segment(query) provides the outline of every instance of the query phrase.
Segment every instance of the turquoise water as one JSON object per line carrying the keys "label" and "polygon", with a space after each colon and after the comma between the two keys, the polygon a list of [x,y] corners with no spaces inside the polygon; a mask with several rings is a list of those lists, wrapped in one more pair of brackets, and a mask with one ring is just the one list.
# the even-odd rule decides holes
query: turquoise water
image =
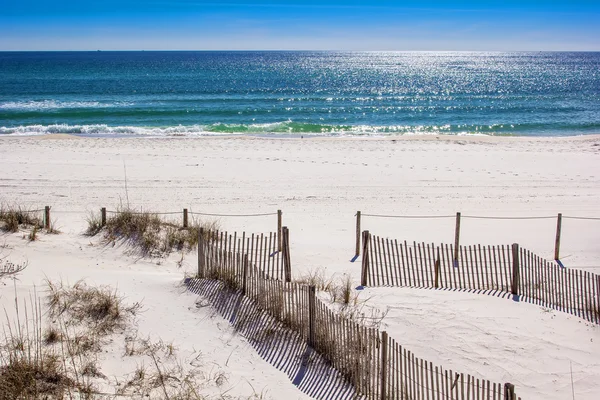
{"label": "turquoise water", "polygon": [[336,135],[471,134],[536,136],[562,136],[600,133],[600,53],[319,52],[0,52],[0,135],[64,133],[106,135],[224,135],[231,134]]}

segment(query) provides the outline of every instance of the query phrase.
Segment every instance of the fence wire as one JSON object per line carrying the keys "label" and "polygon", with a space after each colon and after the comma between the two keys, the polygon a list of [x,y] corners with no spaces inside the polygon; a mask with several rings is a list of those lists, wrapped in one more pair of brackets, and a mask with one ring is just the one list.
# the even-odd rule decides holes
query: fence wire
{"label": "fence wire", "polygon": [[[558,215],[548,216],[493,216],[471,215],[461,215],[461,219],[479,219],[502,220],[524,220],[547,219],[556,219]],[[456,218],[456,215],[399,215],[377,214],[373,214],[361,213],[361,216],[369,217],[384,218],[413,219],[433,219]],[[562,215],[563,219],[592,220],[600,220],[600,217],[593,217],[571,216]]]}
{"label": "fence wire", "polygon": [[279,214],[277,213],[267,213],[245,214],[221,214],[211,213],[191,212],[190,210],[189,214],[192,215],[212,216],[225,217],[250,217],[271,216]]}

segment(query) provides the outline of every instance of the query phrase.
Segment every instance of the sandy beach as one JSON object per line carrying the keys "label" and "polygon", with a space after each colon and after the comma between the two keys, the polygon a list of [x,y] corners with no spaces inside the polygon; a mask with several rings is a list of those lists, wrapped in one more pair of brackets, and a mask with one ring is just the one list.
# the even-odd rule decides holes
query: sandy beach
{"label": "sandy beach", "polygon": [[[265,361],[209,307],[197,307],[198,298],[180,286],[185,274],[195,272],[195,253],[174,253],[166,258],[142,258],[128,253],[125,246],[104,247],[100,237],[83,237],[88,213],[127,207],[148,211],[180,213],[183,208],[202,214],[267,214],[282,210],[284,226],[289,227],[294,278],[321,268],[328,277],[350,274],[358,287],[361,261],[349,262],[354,255],[356,211],[373,215],[425,217],[421,218],[363,217],[361,227],[376,235],[402,240],[432,243],[453,243],[456,211],[465,216],[461,225],[461,244],[518,244],[549,260],[555,255],[556,216],[600,218],[600,136],[548,138],[469,136],[405,136],[394,138],[288,138],[248,137],[84,138],[62,134],[37,137],[0,137],[0,203],[36,209],[51,206],[52,219],[60,235],[41,234],[38,241],[28,242],[21,233],[2,235],[3,252],[15,262],[28,261],[28,266],[13,283],[5,279],[0,287],[0,304],[10,311],[15,297],[26,297],[48,279],[74,283],[82,278],[91,283],[115,287],[126,299],[142,302],[144,309],[135,328],[142,334],[177,344],[180,359],[188,362],[201,353],[206,376],[222,371],[228,378],[222,385],[207,385],[207,394],[246,398],[263,392],[264,398],[307,398],[285,373]],[[467,293],[398,288],[367,288],[358,297],[368,299],[367,306],[388,311],[382,326],[400,343],[431,362],[497,381],[514,383],[522,399],[566,399],[575,391],[576,399],[597,399],[600,395],[600,327],[574,316],[503,298]],[[560,258],[564,266],[600,274],[600,220],[563,219]],[[217,219],[222,229],[232,232],[275,232],[276,215],[254,217],[202,217],[207,220]],[[114,351],[101,355],[103,374],[122,378],[135,366],[123,360],[116,342]],[[506,217],[549,217],[544,219],[502,219]],[[180,223],[181,213],[168,217]],[[501,219],[482,219],[467,217],[497,217]]]}

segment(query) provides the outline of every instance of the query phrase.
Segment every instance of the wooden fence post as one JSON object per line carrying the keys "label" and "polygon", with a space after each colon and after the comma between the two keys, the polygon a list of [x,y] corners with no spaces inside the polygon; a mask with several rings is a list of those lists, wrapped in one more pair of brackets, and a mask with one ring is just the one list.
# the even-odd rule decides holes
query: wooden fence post
{"label": "wooden fence post", "polygon": [[518,295],[519,282],[520,278],[519,257],[519,246],[516,242],[512,246],[513,269],[512,270],[512,282],[511,291],[513,295]]}
{"label": "wooden fence post", "polygon": [[437,249],[437,254],[435,264],[435,288],[439,288],[439,284],[440,268],[440,250],[438,246]]}
{"label": "wooden fence post", "polygon": [[247,286],[248,266],[248,255],[246,254],[244,255],[243,268],[243,274],[242,291],[242,295],[246,295]]}
{"label": "wooden fence post", "polygon": [[361,286],[366,286],[367,282],[369,263],[369,249],[370,235],[368,230],[363,232],[363,254],[362,259],[361,282]]}
{"label": "wooden fence post", "polygon": [[557,222],[556,234],[555,245],[555,251],[554,258],[555,260],[559,260],[560,241],[561,237],[562,214],[563,213],[558,213]]}
{"label": "wooden fence post", "polygon": [[381,381],[380,400],[388,400],[387,395],[386,391],[387,391],[388,359],[388,335],[386,331],[383,331],[381,341],[382,339],[381,346]]}
{"label": "wooden fence post", "polygon": [[188,210],[189,209],[185,208],[183,210],[183,228],[188,228]]}
{"label": "wooden fence post", "polygon": [[200,278],[204,278],[205,264],[205,260],[204,249],[205,251],[204,242],[204,228],[201,227],[199,230],[198,237],[198,277]]}
{"label": "wooden fence post", "polygon": [[103,207],[101,209],[101,227],[102,227],[106,226],[106,209],[107,208]]}
{"label": "wooden fence post", "polygon": [[277,226],[278,246],[278,251],[282,252],[282,212],[281,210],[277,210]]}
{"label": "wooden fence post", "polygon": [[505,383],[504,388],[504,400],[516,400],[515,393],[515,388],[514,384],[509,383]]}
{"label": "wooden fence post", "polygon": [[597,307],[600,307],[600,275],[596,275],[596,314],[596,320],[600,325],[600,308]]}
{"label": "wooden fence post", "polygon": [[360,253],[360,246],[361,226],[361,211],[357,211],[356,216],[356,242],[355,253],[355,257],[358,257]]}
{"label": "wooden fence post", "polygon": [[49,230],[51,225],[50,220],[50,206],[45,206],[44,221],[44,225],[45,229]]}
{"label": "wooden fence post", "polygon": [[459,257],[460,229],[461,213],[457,211],[456,215],[455,236],[454,258],[454,261],[457,262]]}
{"label": "wooden fence post", "polygon": [[[596,287],[596,303],[597,307],[600,307],[600,275],[597,275],[596,278],[597,278]],[[600,319],[600,308],[597,308],[596,311],[596,317]],[[600,324],[600,320],[598,321]]]}
{"label": "wooden fence post", "polygon": [[316,303],[316,290],[315,286],[309,286],[309,334],[308,343],[310,347],[315,348],[315,325]]}
{"label": "wooden fence post", "polygon": [[283,261],[285,280],[287,282],[291,282],[291,260],[289,240],[289,230],[286,226],[282,228],[283,238]]}

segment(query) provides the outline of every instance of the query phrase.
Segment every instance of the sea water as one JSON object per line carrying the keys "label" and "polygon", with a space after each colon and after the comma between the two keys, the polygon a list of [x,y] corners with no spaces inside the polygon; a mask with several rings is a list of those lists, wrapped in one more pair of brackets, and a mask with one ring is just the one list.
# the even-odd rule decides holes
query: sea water
{"label": "sea water", "polygon": [[600,53],[401,52],[104,52],[0,52],[0,135],[65,133],[87,135],[137,135],[141,136],[250,134],[255,135],[311,135],[344,136],[352,135],[465,134],[536,136],[562,136],[600,133]]}

